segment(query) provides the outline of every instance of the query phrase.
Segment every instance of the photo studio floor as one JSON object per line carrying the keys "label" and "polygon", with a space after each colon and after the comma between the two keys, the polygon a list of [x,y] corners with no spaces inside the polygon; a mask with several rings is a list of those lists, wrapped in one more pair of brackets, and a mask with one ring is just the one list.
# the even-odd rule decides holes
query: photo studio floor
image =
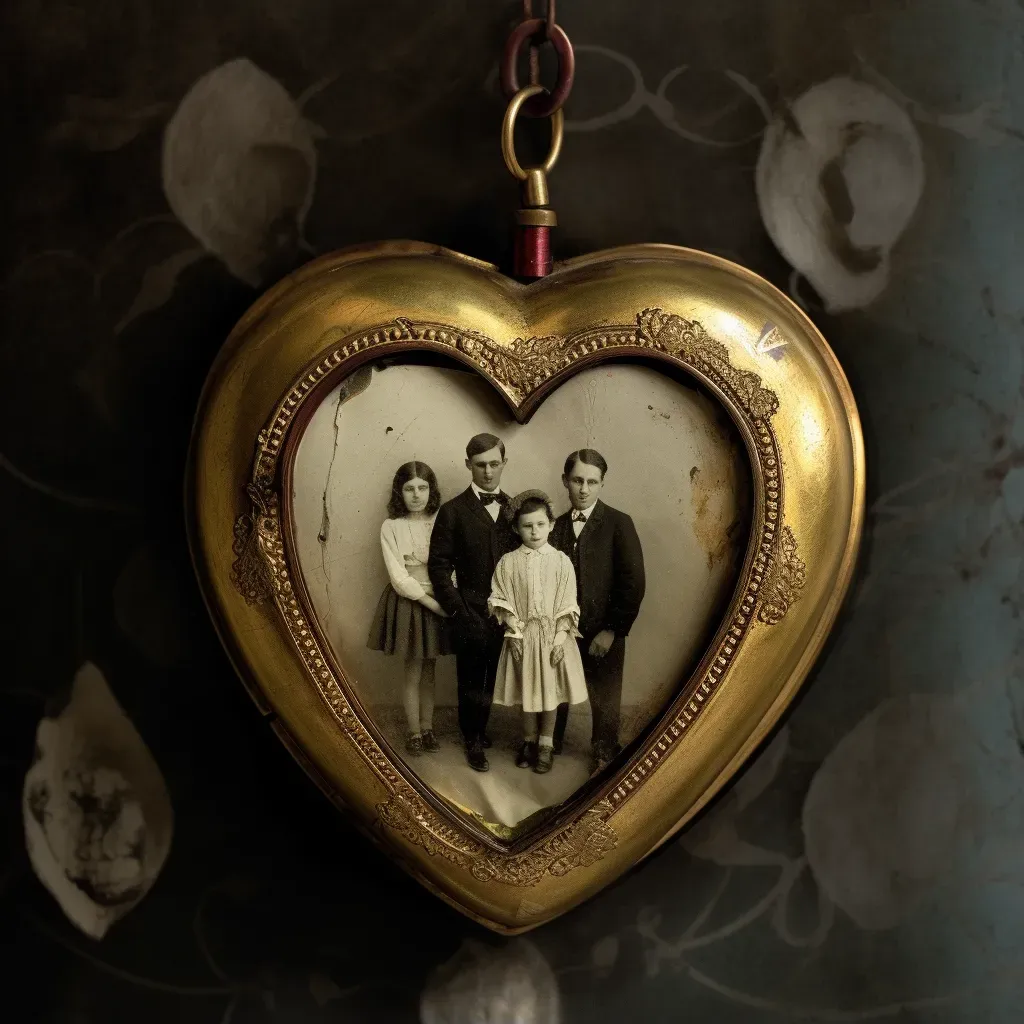
{"label": "photo studio floor", "polygon": [[[439,706],[435,712],[435,732],[441,747],[439,751],[408,759],[407,763],[431,789],[491,824],[512,828],[542,809],[560,804],[586,783],[590,775],[590,745],[591,717],[589,703],[571,709],[562,755],[556,756],[550,773],[542,774],[516,767],[515,758],[522,740],[521,715],[516,709],[493,706],[488,729],[493,745],[487,752],[489,772],[476,772],[468,766],[457,722],[457,708]],[[377,706],[374,715],[397,752],[403,753],[406,731],[401,708]]]}

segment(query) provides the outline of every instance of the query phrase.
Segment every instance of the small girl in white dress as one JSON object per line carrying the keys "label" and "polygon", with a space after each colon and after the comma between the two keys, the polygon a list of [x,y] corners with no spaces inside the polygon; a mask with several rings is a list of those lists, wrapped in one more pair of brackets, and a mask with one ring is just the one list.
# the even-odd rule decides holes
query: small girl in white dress
{"label": "small girl in white dress", "polygon": [[383,557],[390,581],[381,596],[368,636],[367,647],[405,658],[405,680],[403,700],[408,730],[406,750],[413,755],[437,751],[439,746],[433,731],[435,659],[451,652],[445,614],[434,597],[427,569],[430,538],[440,501],[440,494],[434,471],[424,463],[414,461],[402,465],[395,474],[388,508],[389,518],[382,524],[380,535]]}
{"label": "small girl in white dress", "polygon": [[579,613],[575,573],[569,556],[546,543],[554,522],[550,501],[542,491],[525,491],[510,502],[510,518],[523,545],[501,558],[494,573],[488,609],[506,628],[493,699],[496,704],[522,707],[524,740],[516,760],[517,766],[544,773],[550,770],[553,762],[553,735],[558,705],[565,703],[583,703],[588,697],[581,657],[577,645]]}

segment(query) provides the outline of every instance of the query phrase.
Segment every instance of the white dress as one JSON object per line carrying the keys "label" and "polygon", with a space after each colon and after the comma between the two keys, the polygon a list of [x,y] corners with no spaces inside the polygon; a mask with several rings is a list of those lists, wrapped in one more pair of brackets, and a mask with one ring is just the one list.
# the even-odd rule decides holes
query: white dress
{"label": "white dress", "polygon": [[[493,701],[499,705],[521,706],[525,712],[553,711],[562,703],[583,703],[588,697],[582,662],[576,641],[579,610],[576,599],[576,574],[568,555],[547,544],[537,550],[524,545],[500,558],[493,576],[488,608],[507,628],[498,667]],[[553,667],[550,660],[555,634],[565,630],[564,657],[559,665]],[[509,640],[522,640],[523,656],[521,665],[516,665]]]}

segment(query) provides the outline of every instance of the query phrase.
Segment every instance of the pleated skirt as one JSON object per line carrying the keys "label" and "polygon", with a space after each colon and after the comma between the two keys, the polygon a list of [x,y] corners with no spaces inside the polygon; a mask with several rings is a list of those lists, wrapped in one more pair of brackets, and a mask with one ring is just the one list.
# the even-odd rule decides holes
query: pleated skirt
{"label": "pleated skirt", "polygon": [[399,595],[389,583],[381,595],[368,635],[367,646],[371,649],[406,658],[433,658],[450,654],[452,650],[447,622],[420,603]]}

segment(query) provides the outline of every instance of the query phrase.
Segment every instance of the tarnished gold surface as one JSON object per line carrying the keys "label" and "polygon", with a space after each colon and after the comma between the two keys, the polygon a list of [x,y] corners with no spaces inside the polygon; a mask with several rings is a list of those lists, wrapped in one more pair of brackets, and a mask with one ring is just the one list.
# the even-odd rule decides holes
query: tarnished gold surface
{"label": "tarnished gold surface", "polygon": [[[715,257],[669,246],[636,246],[589,255],[560,266],[551,277],[525,287],[477,260],[416,243],[395,242],[353,249],[318,260],[276,287],[247,313],[225,346],[211,372],[198,415],[191,462],[189,510],[195,561],[211,611],[236,667],[263,711],[276,715],[275,728],[326,792],[429,887],[474,918],[505,933],[531,928],[578,904],[655,848],[709,800],[771,729],[805,677],[834,619],[852,572],[863,512],[864,464],[858,417],[843,374],[818,332],[791,302],[755,275]],[[756,501],[748,549],[734,598],[702,662],[633,758],[603,786],[574,798],[552,822],[505,844],[425,790],[362,715],[342,670],[319,635],[291,549],[287,503],[290,458],[305,412],[359,364],[414,349],[441,351],[475,368],[500,390],[516,417],[525,420],[549,392],[579,368],[623,356],[690,373],[720,400],[745,441]]]}

